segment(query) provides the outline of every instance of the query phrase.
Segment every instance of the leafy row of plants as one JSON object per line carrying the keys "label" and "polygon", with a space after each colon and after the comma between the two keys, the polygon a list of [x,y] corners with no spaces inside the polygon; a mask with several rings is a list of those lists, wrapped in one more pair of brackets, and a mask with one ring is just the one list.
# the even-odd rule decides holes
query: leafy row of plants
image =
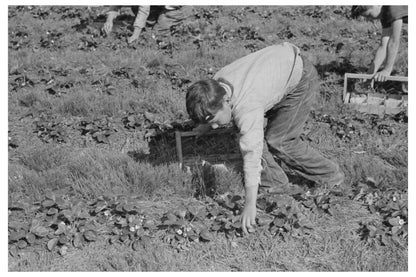
{"label": "leafy row of plants", "polygon": [[109,122],[108,118],[104,118],[90,119],[86,118],[82,120],[78,124],[77,128],[81,133],[82,136],[90,135],[97,143],[109,143],[109,136],[118,130],[112,127],[110,122]]}
{"label": "leafy row of plants", "polygon": [[59,143],[66,143],[68,139],[68,135],[66,130],[66,126],[62,122],[50,121],[40,120],[38,120],[34,122],[35,126],[35,130],[34,131],[41,140],[46,143],[54,142]]}
{"label": "leafy row of plants", "polygon": [[[16,256],[20,250],[30,247],[39,247],[58,252],[63,256],[71,247],[80,248],[87,243],[99,240],[105,240],[110,244],[119,243],[128,245],[136,250],[145,246],[152,239],[160,239],[179,250],[187,249],[191,243],[211,241],[215,238],[215,234],[221,233],[230,238],[242,236],[240,216],[243,205],[243,198],[238,195],[227,195],[214,199],[206,198],[205,202],[196,201],[181,205],[169,212],[159,215],[151,214],[149,209],[134,197],[106,195],[91,201],[87,201],[74,197],[68,197],[68,190],[47,193],[41,201],[30,204],[30,200],[11,202],[9,208],[9,250],[11,255]],[[259,208],[261,212],[258,218],[259,230],[263,230],[275,236],[283,237],[287,235],[301,236],[308,233],[314,226],[308,219],[309,209],[302,207],[295,199],[288,197],[270,197],[259,202]]]}
{"label": "leafy row of plants", "polygon": [[393,241],[399,244],[401,244],[408,239],[408,196],[407,192],[389,187],[385,184],[381,182],[377,182],[372,178],[368,178],[363,182],[359,182],[355,187],[353,198],[354,201],[358,201],[366,205],[372,214],[379,215],[380,220],[361,221],[361,234],[362,238],[370,242],[378,242],[388,246]]}
{"label": "leafy row of plants", "polygon": [[395,125],[386,120],[386,118],[390,118],[398,122],[407,122],[407,116],[401,112],[395,115],[386,115],[384,116],[363,114],[358,112],[353,115],[336,115],[324,114],[313,111],[311,114],[314,121],[329,124],[331,129],[336,136],[345,141],[349,141],[357,137],[368,135],[368,130],[376,130],[379,135],[389,136],[395,134]]}
{"label": "leafy row of plants", "polygon": [[[143,139],[149,140],[157,135],[164,134],[170,130],[173,135],[174,129],[183,130],[191,130],[193,125],[186,122],[171,123],[158,121],[156,115],[147,111],[143,113],[129,113],[120,118],[112,118],[106,117],[94,118],[86,117],[70,120],[66,120],[57,116],[53,116],[50,112],[33,109],[22,117],[31,116],[34,118],[34,128],[33,132],[45,143],[66,143],[69,139],[69,129],[73,129],[79,132],[81,136],[89,136],[97,143],[101,143],[110,144],[109,136],[120,130],[116,127],[118,122],[121,121],[123,127],[129,130],[147,130]],[[22,105],[32,106],[35,99],[29,97],[20,99]]]}
{"label": "leafy row of plants", "polygon": [[85,8],[79,7],[74,7],[52,6],[34,6],[29,5],[25,6],[17,6],[9,7],[9,18],[15,17],[19,13],[29,13],[35,18],[43,20],[49,17],[49,16],[53,16],[57,14],[60,15],[60,19],[73,18],[79,18],[83,16],[88,12]]}
{"label": "leafy row of plants", "polygon": [[[118,195],[105,195],[89,201],[69,195],[69,190],[47,192],[42,200],[34,203],[29,199],[9,202],[9,253],[15,257],[22,250],[31,247],[45,249],[64,255],[72,248],[81,248],[92,241],[103,240],[111,244],[125,244],[136,250],[147,247],[153,240],[161,240],[179,251],[186,250],[194,243],[211,241],[221,234],[230,239],[234,239],[243,236],[240,219],[244,203],[243,197],[237,194],[233,195],[229,193],[181,203],[165,212],[161,211],[155,212],[148,204],[132,196]],[[311,220],[315,214],[323,214],[334,215],[341,206],[339,196],[329,193],[320,193],[312,194],[308,192],[292,195],[268,194],[259,196],[258,203],[257,232],[263,232],[273,237],[285,240],[288,236],[298,238],[311,235],[317,226]],[[355,186],[350,198],[367,206],[370,212],[379,216],[379,221],[363,221],[357,232],[365,240],[371,242],[404,244],[408,237],[408,220],[407,193],[397,190],[393,190],[382,184],[377,183],[370,177],[365,182],[361,182]]]}

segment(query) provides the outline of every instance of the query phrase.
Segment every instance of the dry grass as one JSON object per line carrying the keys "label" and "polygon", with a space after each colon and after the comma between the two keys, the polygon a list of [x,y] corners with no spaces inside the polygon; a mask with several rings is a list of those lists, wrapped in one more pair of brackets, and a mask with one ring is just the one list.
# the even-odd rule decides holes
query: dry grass
{"label": "dry grass", "polygon": [[84,148],[78,149],[46,146],[41,148],[34,148],[26,150],[24,155],[19,158],[20,162],[18,166],[14,164],[9,167],[9,193],[12,194],[20,192],[38,199],[48,190],[53,190],[71,187],[77,195],[89,199],[95,198],[107,192],[138,195],[145,199],[163,199],[172,195],[188,196],[192,194],[189,182],[190,176],[180,170],[176,164],[155,166],[145,163],[138,163],[125,154],[92,148]]}

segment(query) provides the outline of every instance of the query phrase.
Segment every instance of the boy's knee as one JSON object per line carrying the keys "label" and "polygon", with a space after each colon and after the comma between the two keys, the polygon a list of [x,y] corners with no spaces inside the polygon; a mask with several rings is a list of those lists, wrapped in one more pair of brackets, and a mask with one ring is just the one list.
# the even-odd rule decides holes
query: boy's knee
{"label": "boy's knee", "polygon": [[282,152],[286,152],[286,150],[290,149],[292,146],[296,141],[296,139],[288,139],[275,134],[267,134],[266,133],[265,138],[270,150],[273,152],[273,150],[275,151]]}

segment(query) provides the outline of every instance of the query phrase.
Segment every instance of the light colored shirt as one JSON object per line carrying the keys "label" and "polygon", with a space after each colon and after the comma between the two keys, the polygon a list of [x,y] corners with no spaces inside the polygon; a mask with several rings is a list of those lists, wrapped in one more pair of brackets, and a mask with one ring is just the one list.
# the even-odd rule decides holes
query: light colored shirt
{"label": "light colored shirt", "polygon": [[264,133],[263,124],[265,113],[282,100],[285,95],[298,84],[301,78],[303,69],[303,64],[300,54],[300,50],[295,46],[286,42],[281,44],[270,46],[241,58],[226,66],[219,71],[214,75],[214,79],[222,78],[232,84],[233,88],[231,95],[232,110],[234,121],[240,132],[239,145],[243,159],[244,165],[244,181],[246,187],[256,186],[260,183],[261,169],[261,159],[263,148]]}

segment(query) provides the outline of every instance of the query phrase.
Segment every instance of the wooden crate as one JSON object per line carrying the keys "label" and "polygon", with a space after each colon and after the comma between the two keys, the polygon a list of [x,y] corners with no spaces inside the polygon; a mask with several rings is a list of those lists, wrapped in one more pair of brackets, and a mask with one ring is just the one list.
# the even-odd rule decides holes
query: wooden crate
{"label": "wooden crate", "polygon": [[[224,163],[231,162],[233,163],[237,161],[241,160],[241,153],[228,153],[209,155],[184,157],[182,149],[182,137],[196,137],[199,133],[192,131],[185,131],[187,132],[175,131],[176,148],[177,156],[180,168],[183,168],[185,163],[190,164],[194,163],[202,159],[203,159],[212,163]],[[208,132],[203,136],[210,136],[214,135],[219,136],[227,134],[232,134],[237,133],[237,128],[223,128],[221,129],[216,129]]]}
{"label": "wooden crate", "polygon": [[[407,111],[408,99],[407,95],[403,95],[394,93],[383,93],[367,92],[363,93],[353,91],[349,92],[348,89],[348,79],[363,79],[365,80],[372,79],[373,75],[365,74],[360,74],[346,73],[344,77],[343,98],[344,103],[350,105],[355,109],[362,112],[373,114],[396,114],[402,111]],[[386,81],[408,82],[408,78],[401,76],[389,76]]]}

